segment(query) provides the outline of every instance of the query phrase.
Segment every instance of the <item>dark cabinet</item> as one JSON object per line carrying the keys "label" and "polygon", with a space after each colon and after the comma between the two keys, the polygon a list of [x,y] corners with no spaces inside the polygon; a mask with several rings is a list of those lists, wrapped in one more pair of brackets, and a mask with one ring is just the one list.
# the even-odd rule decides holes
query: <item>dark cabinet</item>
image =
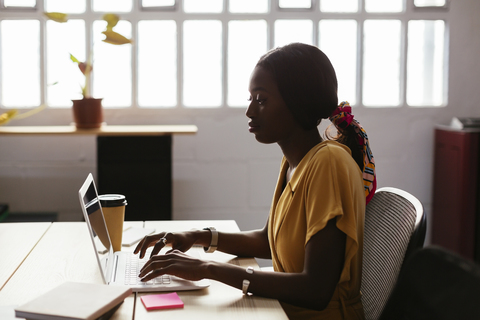
{"label": "dark cabinet", "polygon": [[480,132],[476,130],[456,130],[448,128],[439,127],[435,128],[435,143],[432,222],[432,244],[441,246],[457,253],[469,259],[480,262],[480,215],[479,166]]}
{"label": "dark cabinet", "polygon": [[97,136],[97,179],[99,194],[117,193],[125,195],[128,203],[125,213],[125,221],[171,220],[172,216],[172,135],[160,135],[158,136]]}

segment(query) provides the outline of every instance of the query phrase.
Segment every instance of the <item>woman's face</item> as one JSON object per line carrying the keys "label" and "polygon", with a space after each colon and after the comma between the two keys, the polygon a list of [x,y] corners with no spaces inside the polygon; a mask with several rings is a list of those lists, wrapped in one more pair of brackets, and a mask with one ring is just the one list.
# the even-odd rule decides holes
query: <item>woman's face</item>
{"label": "woman's face", "polygon": [[249,131],[255,135],[256,140],[262,143],[280,143],[289,139],[292,135],[294,131],[300,129],[299,125],[296,121],[282,98],[275,81],[270,72],[262,67],[257,66],[252,73],[249,86],[250,98],[250,103],[246,111],[246,116],[250,119],[249,123]]}

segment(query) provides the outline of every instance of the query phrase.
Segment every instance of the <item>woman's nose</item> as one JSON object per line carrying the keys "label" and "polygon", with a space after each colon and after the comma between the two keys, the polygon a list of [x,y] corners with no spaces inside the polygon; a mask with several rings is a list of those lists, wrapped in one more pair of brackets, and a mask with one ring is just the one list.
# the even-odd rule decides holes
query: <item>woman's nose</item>
{"label": "woman's nose", "polygon": [[248,118],[252,118],[254,116],[255,112],[255,103],[253,102],[256,102],[252,99],[249,104],[247,108],[245,113]]}

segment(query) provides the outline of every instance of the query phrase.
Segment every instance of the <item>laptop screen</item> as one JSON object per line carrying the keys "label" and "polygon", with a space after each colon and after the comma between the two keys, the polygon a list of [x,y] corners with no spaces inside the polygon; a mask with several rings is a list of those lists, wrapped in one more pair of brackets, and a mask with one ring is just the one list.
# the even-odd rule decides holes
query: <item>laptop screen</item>
{"label": "laptop screen", "polygon": [[79,198],[83,214],[89,228],[94,248],[104,279],[108,279],[107,270],[108,270],[107,266],[103,264],[99,255],[96,240],[100,241],[108,251],[108,256],[105,263],[114,259],[107,259],[113,256],[113,249],[111,245],[111,241],[108,233],[97,191],[92,174],[90,173],[79,191]]}

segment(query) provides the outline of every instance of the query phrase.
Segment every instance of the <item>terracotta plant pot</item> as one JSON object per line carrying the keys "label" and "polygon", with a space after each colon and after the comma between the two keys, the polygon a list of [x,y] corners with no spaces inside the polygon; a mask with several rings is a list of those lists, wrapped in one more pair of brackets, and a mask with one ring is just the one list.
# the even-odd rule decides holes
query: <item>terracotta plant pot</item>
{"label": "terracotta plant pot", "polygon": [[78,129],[87,129],[100,128],[103,122],[103,116],[102,99],[89,98],[85,98],[80,100],[72,100],[73,104],[73,112],[74,120],[75,124]]}

